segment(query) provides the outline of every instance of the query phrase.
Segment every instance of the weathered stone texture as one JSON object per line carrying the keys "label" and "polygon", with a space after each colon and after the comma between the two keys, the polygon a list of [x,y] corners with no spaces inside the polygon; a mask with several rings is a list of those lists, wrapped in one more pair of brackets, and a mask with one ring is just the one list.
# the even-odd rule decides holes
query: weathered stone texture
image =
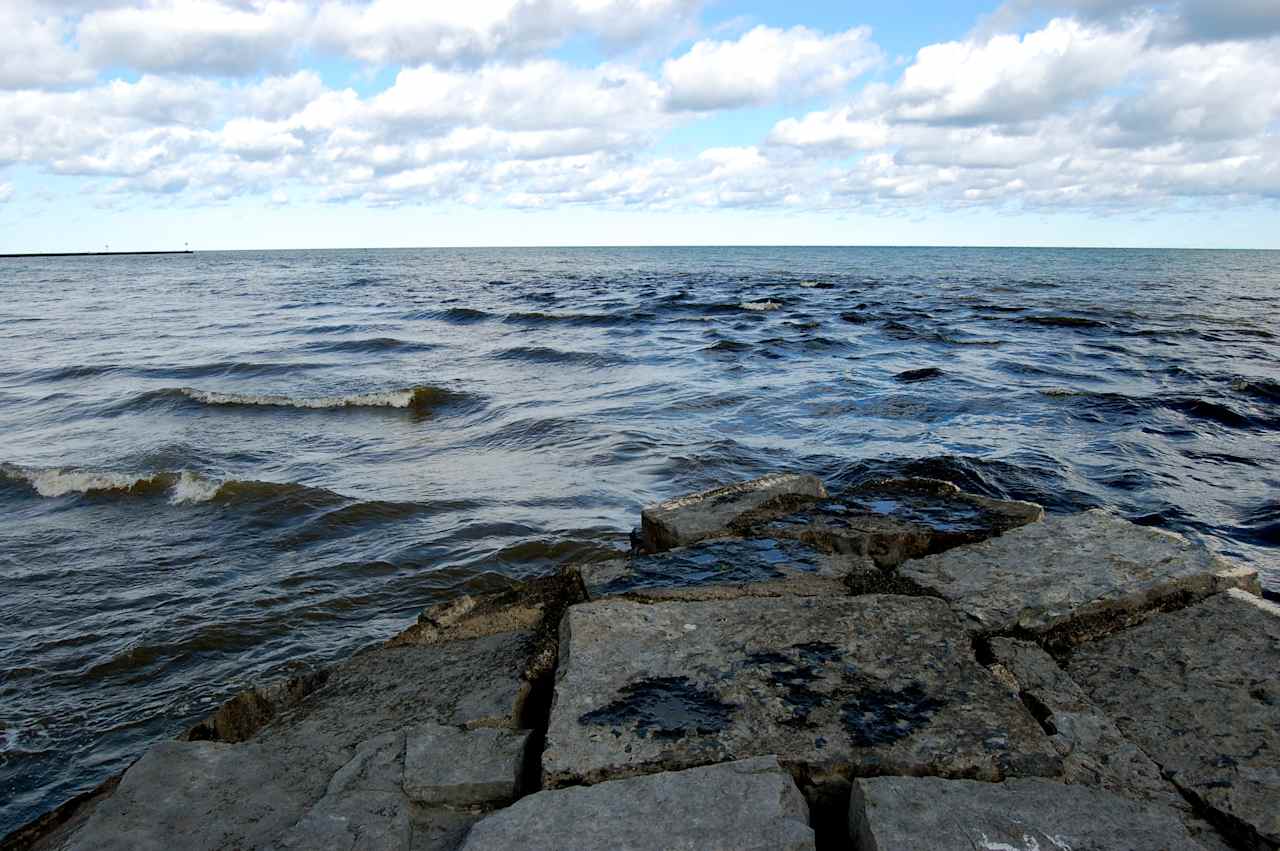
{"label": "weathered stone texture", "polygon": [[559,671],[543,766],[546,785],[557,786],[667,770],[773,753],[802,777],[807,794],[839,795],[851,775],[898,772],[997,779],[1013,775],[1050,775],[1061,769],[1056,754],[1030,713],[973,660],[970,641],[942,600],[870,595],[843,599],[782,598],[654,604],[609,600],[572,607],[563,625],[566,654]]}
{"label": "weathered stone texture", "polygon": [[1055,517],[1008,532],[997,538],[904,563],[899,569],[901,576],[949,600],[972,633],[983,634],[1016,632],[1064,648],[1139,622],[1160,610],[1180,607],[1234,586],[1259,591],[1257,571],[1231,564],[1175,533],[1139,526],[1097,509],[1074,515]]}
{"label": "weathered stone texture", "polygon": [[[251,741],[237,744],[205,741],[169,742],[154,747],[127,772],[113,795],[102,802],[69,842],[71,849],[182,849],[330,848],[373,849],[448,847],[475,817],[421,808],[404,794],[405,729],[432,723],[482,728],[476,731],[496,738],[525,736],[511,731],[519,723],[530,686],[524,677],[535,638],[527,633],[505,633],[435,645],[412,644],[374,649],[337,666],[320,689],[275,716]],[[491,789],[470,801],[461,782],[443,794],[455,803],[482,804],[491,801]]]}
{"label": "weathered stone texture", "polygon": [[704,540],[733,534],[733,527],[749,516],[762,517],[771,512],[784,513],[805,502],[826,497],[828,493],[815,476],[779,473],[666,501],[646,508],[642,512],[640,543],[645,550],[656,552],[693,544]]}
{"label": "weathered stone texture", "polygon": [[404,790],[412,800],[431,805],[505,804],[515,799],[519,791],[519,781],[523,768],[529,732],[481,728],[468,730],[436,724],[429,724],[408,730],[404,771]]}
{"label": "weathered stone texture", "polygon": [[906,777],[880,777],[855,781],[849,809],[850,834],[855,851],[919,851],[923,849],[985,849],[1011,851],[1201,851],[1173,812],[1157,804],[1136,803],[1098,789],[1034,779],[1016,779],[998,783]]}
{"label": "weathered stone texture", "polygon": [[540,792],[482,820],[469,832],[463,851],[495,851],[518,848],[527,851],[597,851],[602,848],[629,851],[705,851],[737,849],[767,851],[809,851],[814,848],[814,835],[808,824],[808,807],[789,774],[771,756],[613,781],[592,786]]}
{"label": "weathered stone texture", "polygon": [[1221,829],[1243,848],[1280,848],[1280,607],[1234,589],[1179,612],[1164,614],[1140,626],[1078,649],[1068,663],[1071,676],[1124,733],[1159,765],[1164,775],[1206,809]]}

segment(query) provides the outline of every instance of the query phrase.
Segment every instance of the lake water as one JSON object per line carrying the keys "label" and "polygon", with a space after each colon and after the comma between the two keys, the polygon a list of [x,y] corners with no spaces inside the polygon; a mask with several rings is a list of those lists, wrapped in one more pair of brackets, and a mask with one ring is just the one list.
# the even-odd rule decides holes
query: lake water
{"label": "lake water", "polygon": [[932,249],[687,248],[331,251],[0,260],[0,835],[120,770],[150,743],[174,735],[245,685],[338,658],[404,627],[425,604],[622,549],[644,503],[781,468],[818,473],[834,488],[886,473],[938,476],[982,494],[1036,500],[1054,512],[1106,505],[1137,521],[1186,532],[1261,570],[1266,587],[1280,588],[1280,252]]}

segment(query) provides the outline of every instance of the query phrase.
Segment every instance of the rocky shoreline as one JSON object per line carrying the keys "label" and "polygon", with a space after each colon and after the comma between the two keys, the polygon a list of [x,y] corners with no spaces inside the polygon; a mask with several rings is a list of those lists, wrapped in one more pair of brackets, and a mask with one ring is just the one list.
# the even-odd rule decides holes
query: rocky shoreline
{"label": "rocky shoreline", "polygon": [[117,779],[7,837],[3,849],[597,849],[601,848],[1114,849],[1280,849],[1280,607],[1262,599],[1256,571],[1228,563],[1178,535],[1129,523],[1102,511],[1046,518],[1038,505],[985,499],[933,480],[882,480],[833,496],[811,476],[778,474],[645,508],[629,555],[432,608],[405,632],[330,669],[241,694],[178,740],[156,745]]}

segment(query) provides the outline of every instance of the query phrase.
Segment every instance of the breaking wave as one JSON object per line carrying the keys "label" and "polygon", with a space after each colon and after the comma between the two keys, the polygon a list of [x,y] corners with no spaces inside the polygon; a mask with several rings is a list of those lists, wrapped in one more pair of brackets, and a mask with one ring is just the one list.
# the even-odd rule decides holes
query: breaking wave
{"label": "breaking wave", "polygon": [[408,409],[424,412],[452,402],[467,398],[466,394],[434,386],[424,385],[404,389],[358,394],[312,397],[209,391],[186,387],[166,389],[147,395],[152,398],[177,398],[209,406],[284,407],[289,408],[328,410],[350,408],[375,408]]}
{"label": "breaking wave", "polygon": [[224,484],[188,471],[165,471],[141,474],[67,467],[45,468],[28,468],[4,463],[0,468],[0,477],[9,481],[26,485],[41,497],[56,498],[71,495],[100,495],[111,494],[142,497],[155,496],[167,493],[173,504],[208,502],[217,496]]}

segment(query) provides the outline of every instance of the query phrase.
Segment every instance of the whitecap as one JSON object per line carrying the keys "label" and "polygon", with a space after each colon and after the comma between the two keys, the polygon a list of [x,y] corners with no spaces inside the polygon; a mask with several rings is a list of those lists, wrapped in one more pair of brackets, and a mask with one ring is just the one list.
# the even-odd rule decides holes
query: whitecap
{"label": "whitecap", "polygon": [[288,407],[307,409],[331,409],[349,407],[374,407],[409,408],[423,391],[419,388],[415,388],[371,393],[307,398],[300,398],[281,395],[268,395],[214,392],[188,388],[180,388],[182,395],[200,403],[210,405],[226,405]]}
{"label": "whitecap", "polygon": [[182,471],[173,485],[170,493],[169,502],[175,505],[201,503],[210,501],[218,494],[222,487],[222,483],[214,480],[207,479],[197,474],[186,471]]}
{"label": "whitecap", "polygon": [[766,300],[758,302],[745,302],[740,304],[739,307],[746,310],[757,311],[771,311],[781,308],[781,303]]}

